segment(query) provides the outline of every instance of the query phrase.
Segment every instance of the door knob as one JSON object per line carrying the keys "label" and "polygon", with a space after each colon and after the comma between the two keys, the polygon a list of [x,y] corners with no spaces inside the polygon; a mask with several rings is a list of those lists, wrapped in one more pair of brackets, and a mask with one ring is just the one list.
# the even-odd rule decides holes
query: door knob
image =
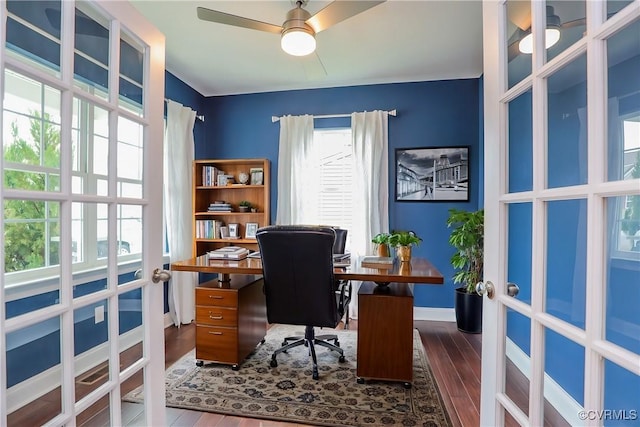
{"label": "door knob", "polygon": [[493,299],[495,289],[493,284],[490,280],[485,282],[478,282],[476,285],[476,293],[481,296],[485,295],[486,294],[489,299]]}
{"label": "door knob", "polygon": [[155,283],[163,282],[167,281],[172,278],[171,277],[171,273],[169,271],[158,268],[156,268],[153,272],[152,277],[152,281]]}
{"label": "door knob", "polygon": [[516,297],[518,295],[519,291],[519,287],[514,283],[508,282],[507,285],[507,294],[512,297]]}

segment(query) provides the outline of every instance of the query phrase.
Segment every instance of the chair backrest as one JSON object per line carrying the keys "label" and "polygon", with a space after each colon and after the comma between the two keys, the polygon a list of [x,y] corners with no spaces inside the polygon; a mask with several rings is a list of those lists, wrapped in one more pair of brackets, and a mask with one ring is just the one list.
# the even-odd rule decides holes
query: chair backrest
{"label": "chair backrest", "polygon": [[334,228],[336,236],[333,247],[333,254],[344,254],[346,246],[347,234],[348,230],[338,228]]}
{"label": "chair backrest", "polygon": [[332,254],[336,231],[329,227],[293,226],[268,226],[259,229],[256,236],[261,253],[268,322],[275,323],[314,326],[334,327],[339,323],[341,316],[338,312],[336,301]]}

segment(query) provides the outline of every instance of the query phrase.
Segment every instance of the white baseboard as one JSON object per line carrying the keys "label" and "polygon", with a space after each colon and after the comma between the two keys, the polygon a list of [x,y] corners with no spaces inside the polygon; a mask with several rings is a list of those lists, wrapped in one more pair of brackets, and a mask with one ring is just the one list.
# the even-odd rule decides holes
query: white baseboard
{"label": "white baseboard", "polygon": [[424,307],[414,307],[414,320],[424,320],[437,321],[454,322],[456,321],[454,308],[446,308]]}
{"label": "white baseboard", "polygon": [[169,312],[168,312],[164,314],[164,326],[165,330],[166,328],[174,325],[173,319],[172,318]]}
{"label": "white baseboard", "polygon": [[[545,373],[544,376],[544,397],[560,414],[571,426],[580,426],[585,425],[585,421],[579,419],[578,414],[585,409],[575,400],[551,377]],[[511,340],[507,337],[506,344],[506,354],[515,365],[527,378],[531,379],[531,364],[530,357],[524,352]]]}
{"label": "white baseboard", "polygon": [[[7,390],[7,412],[11,413],[60,386],[62,370],[61,365],[56,365],[13,386]],[[75,361],[76,377],[105,361],[107,357],[109,349],[109,343],[105,342],[75,357]],[[142,327],[137,327],[123,334],[120,338],[121,352],[142,341],[143,333]]]}

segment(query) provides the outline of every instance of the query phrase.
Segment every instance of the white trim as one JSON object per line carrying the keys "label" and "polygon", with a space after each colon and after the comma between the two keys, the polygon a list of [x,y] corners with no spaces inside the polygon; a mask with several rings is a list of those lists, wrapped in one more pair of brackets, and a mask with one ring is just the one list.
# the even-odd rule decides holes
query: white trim
{"label": "white trim", "polygon": [[174,325],[173,319],[172,318],[170,312],[168,312],[164,314],[164,326],[165,330],[166,328]]}
{"label": "white trim", "polygon": [[[578,414],[585,409],[563,389],[552,377],[545,373],[544,376],[544,397],[560,414],[568,423],[569,425],[576,426],[584,425],[584,421],[579,419]],[[523,375],[529,379],[531,378],[531,358],[517,346],[512,340],[506,337],[506,355],[514,364],[519,369]]]}
{"label": "white trim", "polygon": [[[57,365],[7,389],[7,411],[10,413],[34,401],[40,397],[60,386],[62,372],[61,371],[61,365]],[[107,360],[109,349],[109,343],[108,341],[90,349],[75,357],[75,376],[77,377],[92,368]],[[142,341],[143,332],[143,328],[139,326],[125,333],[120,336],[121,352]]]}
{"label": "white trim", "polygon": [[454,322],[456,321],[454,308],[447,308],[425,307],[414,307],[414,320],[417,321],[422,320],[435,321]]}

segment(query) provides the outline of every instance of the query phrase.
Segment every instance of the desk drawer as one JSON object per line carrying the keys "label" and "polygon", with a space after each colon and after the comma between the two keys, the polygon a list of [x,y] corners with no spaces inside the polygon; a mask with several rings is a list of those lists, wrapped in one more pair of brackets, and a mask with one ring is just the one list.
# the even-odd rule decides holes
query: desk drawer
{"label": "desk drawer", "polygon": [[241,363],[238,359],[238,346],[237,329],[233,328],[227,328],[213,327],[196,325],[196,359],[233,364]]}
{"label": "desk drawer", "polygon": [[196,290],[196,305],[205,306],[215,306],[236,308],[238,304],[238,295],[235,290],[225,289],[203,288],[198,287]]}
{"label": "desk drawer", "polygon": [[236,327],[238,319],[236,308],[230,308],[210,306],[196,306],[196,323],[199,324],[217,326]]}

